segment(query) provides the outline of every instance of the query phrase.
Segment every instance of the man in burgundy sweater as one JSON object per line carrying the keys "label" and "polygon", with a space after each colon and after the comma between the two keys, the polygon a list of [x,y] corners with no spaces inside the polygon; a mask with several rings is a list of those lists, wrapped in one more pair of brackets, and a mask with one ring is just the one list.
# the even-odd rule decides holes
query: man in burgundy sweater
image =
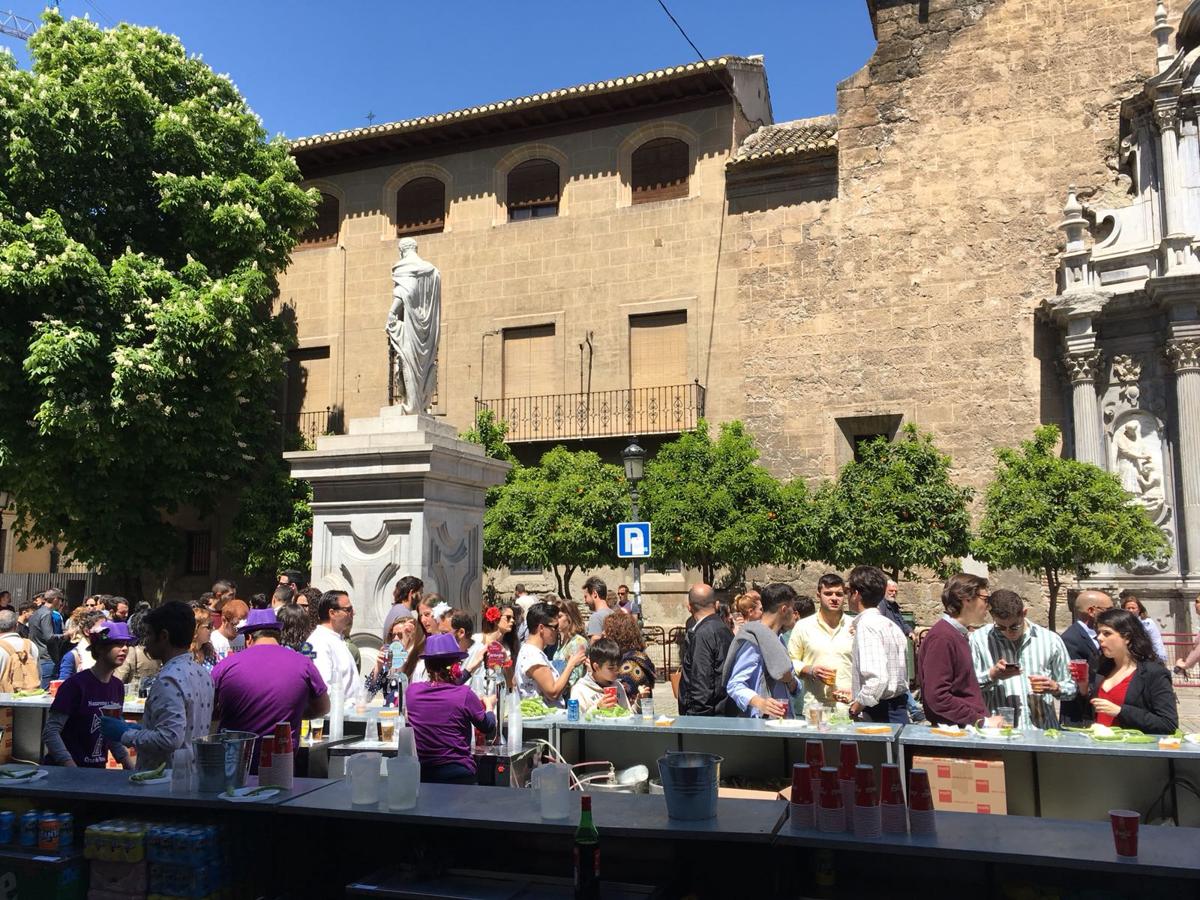
{"label": "man in burgundy sweater", "polygon": [[944,586],[942,600],[945,613],[923,638],[920,647],[918,672],[924,711],[930,724],[971,725],[988,715],[973,665],[968,638],[969,628],[984,625],[988,612],[988,581],[984,578],[962,572],[951,577]]}

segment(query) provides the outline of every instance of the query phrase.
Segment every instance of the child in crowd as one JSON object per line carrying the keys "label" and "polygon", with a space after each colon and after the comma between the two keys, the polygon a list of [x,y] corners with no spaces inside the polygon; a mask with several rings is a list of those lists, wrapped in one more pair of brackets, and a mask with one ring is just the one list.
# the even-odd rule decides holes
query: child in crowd
{"label": "child in crowd", "polygon": [[[580,715],[585,715],[594,708],[604,709],[619,706],[628,710],[631,705],[625,689],[618,679],[622,656],[620,648],[615,641],[601,637],[587,648],[587,672],[571,689],[571,699],[579,701]],[[610,693],[606,694],[606,688],[615,688],[615,697]]]}

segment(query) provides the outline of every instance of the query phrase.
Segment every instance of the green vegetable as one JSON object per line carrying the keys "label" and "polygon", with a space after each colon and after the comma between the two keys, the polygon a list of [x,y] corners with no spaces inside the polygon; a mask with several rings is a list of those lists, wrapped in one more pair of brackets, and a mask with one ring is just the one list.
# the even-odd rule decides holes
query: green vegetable
{"label": "green vegetable", "polygon": [[1123,737],[1125,743],[1157,743],[1159,739],[1155,736],[1142,734],[1130,734]]}
{"label": "green vegetable", "polygon": [[1006,726],[1001,729],[1001,735],[1007,737],[1011,737],[1015,732],[1014,727],[1010,726]]}
{"label": "green vegetable", "polygon": [[32,689],[30,690],[24,690],[14,693],[13,697],[16,699],[30,698],[43,695],[47,693],[44,689]]}
{"label": "green vegetable", "polygon": [[1060,735],[1060,731],[1056,729],[1047,729],[1044,733],[1044,737],[1051,739],[1058,739]]}
{"label": "green vegetable", "polygon": [[143,782],[153,780],[161,777],[165,774],[166,766],[165,762],[154,769],[137,773],[130,776],[130,782]]}
{"label": "green vegetable", "polygon": [[19,780],[31,778],[38,773],[39,769],[35,768],[29,768],[14,770],[10,769],[0,770],[0,777],[15,780]]}
{"label": "green vegetable", "polygon": [[619,706],[607,708],[594,707],[589,713],[589,718],[617,718],[629,716],[629,710]]}
{"label": "green vegetable", "polygon": [[539,698],[528,698],[521,701],[520,706],[521,714],[523,718],[530,718],[548,715],[553,711]]}

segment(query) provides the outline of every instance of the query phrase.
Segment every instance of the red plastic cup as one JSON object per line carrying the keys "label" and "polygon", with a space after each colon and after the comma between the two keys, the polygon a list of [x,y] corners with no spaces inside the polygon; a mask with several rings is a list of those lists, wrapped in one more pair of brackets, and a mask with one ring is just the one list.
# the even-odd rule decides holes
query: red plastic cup
{"label": "red plastic cup", "polygon": [[843,809],[842,795],[838,777],[838,770],[833,767],[823,767],[820,771],[820,793],[819,806],[828,809]]}
{"label": "red plastic cup", "polygon": [[905,802],[900,766],[894,764],[883,764],[881,768],[881,779],[882,783],[881,798],[881,804],[903,806]]}
{"label": "red plastic cup", "polygon": [[260,758],[259,765],[260,773],[271,768],[273,764],[273,759],[274,743],[273,739],[267,737],[263,737],[260,746]]}
{"label": "red plastic cup", "polygon": [[615,702],[617,698],[617,688],[614,686],[604,688],[604,694],[606,698],[610,698]]}
{"label": "red plastic cup", "polygon": [[855,777],[855,769],[860,762],[858,745],[856,741],[842,741],[840,745],[840,758],[839,779],[845,781],[853,781]]}
{"label": "red plastic cup", "polygon": [[59,689],[64,682],[64,680],[55,679],[49,682],[48,688],[50,697],[55,697]]}
{"label": "red plastic cup", "polygon": [[793,765],[792,775],[791,802],[797,804],[814,804],[814,796],[813,783],[809,765],[805,763],[797,763]]}
{"label": "red plastic cup", "polygon": [[805,761],[814,773],[819,773],[819,770],[825,765],[824,758],[824,746],[822,740],[807,740],[805,750]]}
{"label": "red plastic cup", "polygon": [[908,798],[910,809],[917,811],[933,811],[933,805],[931,789],[927,770],[913,768],[909,774],[909,794]]}
{"label": "red plastic cup", "polygon": [[1140,814],[1136,811],[1113,809],[1109,813],[1116,853],[1119,857],[1134,858],[1138,856],[1138,836],[1140,820]]}
{"label": "red plastic cup", "polygon": [[1087,679],[1089,674],[1089,667],[1086,659],[1073,659],[1069,661],[1069,669],[1072,679],[1076,681],[1083,681]]}
{"label": "red plastic cup", "polygon": [[874,767],[870,765],[861,764],[855,767],[855,805],[862,807],[873,807],[879,805],[879,797],[876,791]]}

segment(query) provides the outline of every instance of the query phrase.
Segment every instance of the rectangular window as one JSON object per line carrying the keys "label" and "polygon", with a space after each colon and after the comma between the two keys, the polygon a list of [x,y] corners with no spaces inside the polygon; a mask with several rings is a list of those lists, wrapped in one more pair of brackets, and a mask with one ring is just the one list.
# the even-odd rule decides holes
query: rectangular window
{"label": "rectangular window", "polygon": [[191,531],[186,533],[186,552],[184,568],[184,575],[208,575],[211,567],[211,531]]}
{"label": "rectangular window", "polygon": [[682,385],[688,383],[687,311],[630,316],[629,363],[630,385],[633,389]]}
{"label": "rectangular window", "polygon": [[555,328],[553,324],[505,329],[503,333],[503,398],[542,396],[558,392],[558,367],[554,358]]}
{"label": "rectangular window", "polygon": [[329,346],[296,349],[289,354],[288,368],[286,429],[289,433],[300,432],[311,442],[318,435],[329,432],[329,415],[332,371]]}
{"label": "rectangular window", "polygon": [[542,567],[524,564],[515,564],[509,570],[511,575],[519,575],[523,576],[540,575],[543,573]]}

